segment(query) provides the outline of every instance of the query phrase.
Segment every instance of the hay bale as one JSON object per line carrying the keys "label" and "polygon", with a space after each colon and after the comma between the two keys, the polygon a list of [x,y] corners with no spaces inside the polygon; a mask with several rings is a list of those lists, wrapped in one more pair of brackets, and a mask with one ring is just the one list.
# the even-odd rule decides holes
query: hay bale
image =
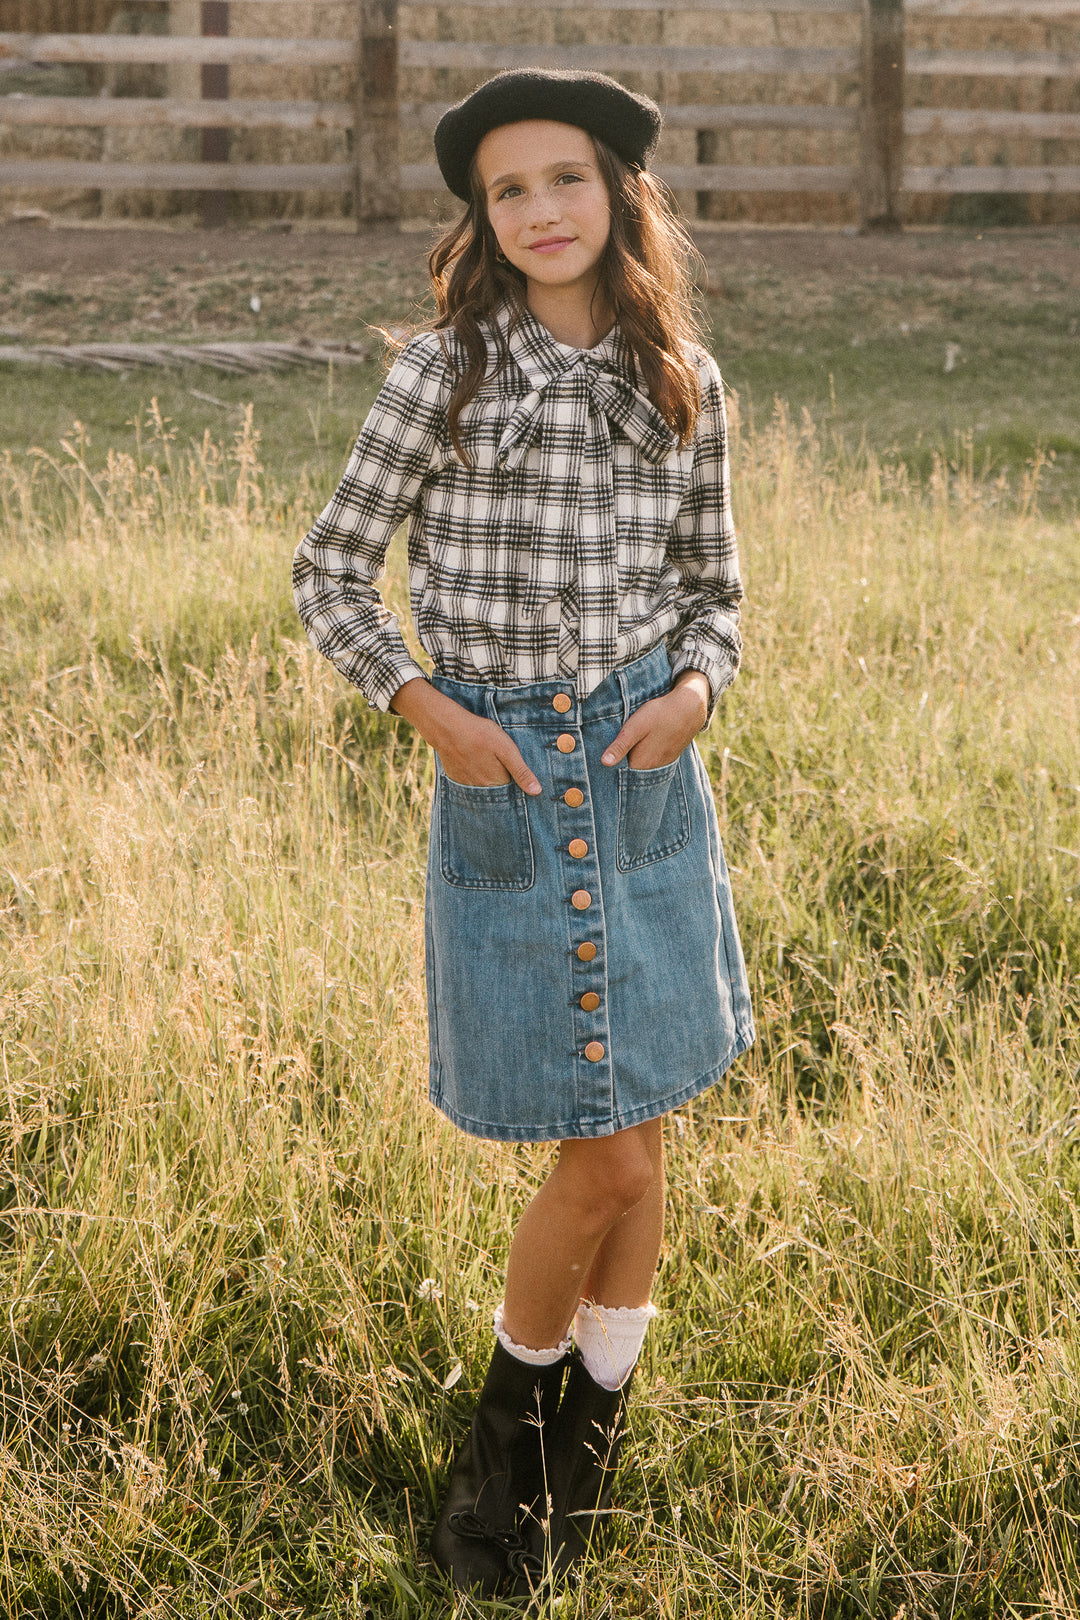
{"label": "hay bale", "polygon": [[[908,74],[907,95],[908,108],[951,108],[977,111],[1080,112],[1080,81],[1021,74],[1004,78],[985,76]],[[1080,53],[1080,20],[1051,21],[1020,17],[936,18],[915,15],[907,17],[907,49]],[[919,166],[964,165],[1009,167],[1080,162],[1080,142],[1048,141],[1027,136],[985,133],[910,136],[906,148],[906,163]],[[953,196],[915,195],[906,198],[905,217],[913,223],[941,222],[971,225],[1066,223],[1080,221],[1080,198],[1067,196],[957,193]]]}
{"label": "hay bale", "polygon": [[[95,161],[101,157],[101,131],[87,127],[63,128],[0,125],[0,160],[70,160]],[[99,192],[90,188],[42,187],[38,188],[0,188],[0,217],[7,217],[14,209],[42,209],[57,218],[95,218],[99,211]]]}
{"label": "hay bale", "polygon": [[[775,46],[851,49],[860,44],[860,17],[853,13],[724,12],[678,7],[625,12],[512,5],[496,8],[464,4],[401,8],[402,38],[438,41],[487,41],[520,45]],[[658,53],[655,64],[616,72],[630,88],[643,90],[665,103],[859,107],[860,88],[857,74],[680,73],[666,70]],[[858,165],[856,131],[754,128],[726,130],[667,129],[658,162],[676,165]],[[59,31],[160,31],[198,36],[201,18],[199,0],[170,0],[148,5],[126,0],[0,0],[0,23],[7,28]],[[1051,21],[1013,16],[937,18],[914,14],[907,18],[908,48],[1080,52],[1080,19]],[[1080,85],[1074,79],[1000,78],[909,74],[909,107],[1080,112]],[[982,132],[963,137],[938,133],[909,137],[905,160],[913,165],[1037,165],[1080,162],[1080,143]],[[676,197],[687,214],[708,219],[848,223],[858,216],[855,196],[824,193],[711,194],[683,188]],[[230,32],[235,36],[356,38],[356,0],[301,0],[273,7],[251,0],[231,0]],[[234,99],[352,101],[355,70],[346,67],[233,67],[229,89]],[[349,162],[351,132],[344,130],[295,131],[267,128],[233,132],[230,145],[235,162]],[[72,79],[66,93],[94,93],[99,84],[115,93],[200,97],[200,67],[125,67],[51,70]],[[906,199],[906,216],[915,222],[1019,211],[1027,220],[1046,222],[1080,219],[1080,198],[1045,196],[1015,201],[914,195]],[[342,217],[351,207],[347,194],[240,194],[234,200],[237,217]],[[190,131],[114,132],[86,155],[190,160],[198,155],[198,134]],[[487,76],[488,68],[402,68],[400,98],[409,103],[449,103],[467,93]],[[151,193],[104,194],[104,212],[147,218],[195,205],[193,195],[155,199]],[[72,131],[8,131],[11,155],[70,155]],[[444,193],[406,193],[406,218],[429,221],[451,217],[457,207]],[[402,129],[402,162],[431,163],[430,127]],[[83,209],[96,193],[32,199],[51,209]]]}

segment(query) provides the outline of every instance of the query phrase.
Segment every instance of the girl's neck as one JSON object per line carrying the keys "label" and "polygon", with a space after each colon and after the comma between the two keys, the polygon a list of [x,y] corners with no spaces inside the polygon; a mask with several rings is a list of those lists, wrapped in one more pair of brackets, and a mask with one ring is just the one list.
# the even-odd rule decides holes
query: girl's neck
{"label": "girl's neck", "polygon": [[605,301],[594,296],[594,287],[585,292],[577,288],[549,287],[530,279],[527,287],[526,302],[531,313],[556,341],[575,348],[589,349],[601,342],[614,325],[614,318]]}

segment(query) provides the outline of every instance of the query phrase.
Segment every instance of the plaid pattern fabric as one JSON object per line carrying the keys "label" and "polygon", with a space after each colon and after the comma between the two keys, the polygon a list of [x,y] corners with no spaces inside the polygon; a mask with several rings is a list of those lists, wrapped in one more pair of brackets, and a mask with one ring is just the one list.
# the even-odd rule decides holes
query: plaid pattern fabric
{"label": "plaid pattern fabric", "polygon": [[618,329],[591,351],[564,348],[529,314],[514,322],[503,314],[511,361],[485,381],[461,417],[460,434],[474,465],[466,469],[451,446],[445,414],[461,360],[453,333],[421,334],[402,348],[365,423],[338,488],[295,554],[293,582],[298,611],[314,645],[381,710],[404,682],[421,675],[377,589],[390,538],[408,519],[410,600],[417,636],[440,674],[459,681],[511,685],[566,678],[584,698],[616,667],[643,654],[666,637],[674,672],[693,667],[707,674],[714,702],[738,670],[741,585],[730,508],[723,387],[714,361],[697,352],[703,404],[694,442],[681,451],[672,430],[634,383],[632,356]]}

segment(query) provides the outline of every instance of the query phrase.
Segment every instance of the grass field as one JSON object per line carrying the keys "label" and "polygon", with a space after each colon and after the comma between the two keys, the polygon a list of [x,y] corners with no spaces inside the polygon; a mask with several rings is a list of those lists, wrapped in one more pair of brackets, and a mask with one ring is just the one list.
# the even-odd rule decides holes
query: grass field
{"label": "grass field", "polygon": [[[550,1149],[502,1149],[462,1138],[423,1102],[422,871],[430,766],[405,724],[370,715],[303,643],[287,592],[288,555],[316,505],[357,403],[312,382],[328,443],[287,465],[238,398],[207,436],[121,403],[113,380],[65,377],[85,426],[58,439],[59,394],[5,396],[21,425],[4,468],[0,569],[0,1030],[0,1272],[7,1329],[0,1353],[0,1612],[14,1620],[299,1616],[464,1620],[511,1611],[449,1596],[423,1555],[439,1490],[488,1356],[488,1323],[514,1218],[547,1166]],[[968,409],[948,406],[942,453],[918,464],[862,437],[880,388],[835,376],[835,418],[739,399],[734,472],[748,591],[746,664],[702,748],[716,789],[754,990],[760,1041],[729,1080],[670,1121],[670,1222],[610,1549],[561,1618],[974,1620],[1080,1614],[1080,684],[1080,560],[1074,512],[1060,494],[1041,507],[1037,453],[983,475]],[[748,289],[742,321],[767,325],[774,291]],[[1015,411],[1045,421],[1036,378]],[[389,594],[404,600],[399,556]]]}
{"label": "grass field", "polygon": [[[1067,232],[1031,236],[1022,255],[1003,255],[1009,233],[971,240],[964,267],[941,265],[940,236],[914,236],[904,260],[838,274],[751,249],[736,255],[724,234],[700,238],[708,266],[700,278],[718,358],[728,384],[739,393],[747,421],[768,421],[778,395],[797,417],[807,408],[822,431],[901,463],[925,483],[937,453],[956,454],[955,432],[970,433],[973,461],[981,473],[1019,478],[1037,451],[1046,457],[1041,494],[1047,511],[1077,506],[1080,490],[1080,240]],[[368,323],[405,324],[424,310],[423,236],[408,237],[400,250],[358,260],[320,255],[297,238],[292,262],[259,260],[257,234],[250,237],[252,255],[226,264],[202,263],[179,234],[163,240],[158,262],[91,276],[0,268],[0,340],[57,343],[116,338],[132,341],[339,336],[363,340]],[[134,427],[155,395],[184,442],[233,432],[241,406],[253,400],[267,464],[292,476],[309,467],[323,488],[332,486],[379,373],[375,361],[368,370],[339,370],[330,389],[318,374],[228,378],[202,371],[112,377],[70,371],[43,373],[3,368],[5,441],[20,447],[55,442],[75,417],[94,425],[94,452],[134,446]]]}

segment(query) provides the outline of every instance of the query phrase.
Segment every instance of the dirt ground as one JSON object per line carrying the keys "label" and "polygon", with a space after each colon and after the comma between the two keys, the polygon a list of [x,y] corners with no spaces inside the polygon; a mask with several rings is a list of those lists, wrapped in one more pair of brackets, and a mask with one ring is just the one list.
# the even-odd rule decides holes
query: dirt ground
{"label": "dirt ground", "polygon": [[[369,325],[407,325],[424,318],[426,233],[383,230],[353,231],[112,227],[10,224],[0,234],[0,345],[158,339],[193,342],[231,338],[313,339],[355,335]],[[934,302],[968,296],[1007,327],[1029,306],[1073,300],[1080,289],[1080,229],[970,230],[915,229],[898,236],[864,237],[845,229],[742,227],[703,229],[697,239],[708,268],[707,295],[726,304],[726,348],[739,339],[731,320],[755,316],[756,328],[741,335],[761,349],[775,329],[832,311],[836,320],[854,316],[856,304],[878,309],[872,321],[923,322]]]}
{"label": "dirt ground", "polygon": [[[219,230],[81,226],[8,225],[0,235],[0,270],[13,273],[99,276],[177,267],[182,264],[218,272],[256,261],[269,267],[347,272],[361,259],[379,260],[403,271],[414,269],[427,243],[423,233],[369,229],[362,234],[310,230],[278,231],[261,228]],[[1026,275],[1040,272],[1080,286],[1080,229],[910,230],[898,235],[861,236],[846,229],[781,229],[738,227],[700,231],[697,241],[708,263],[736,270],[770,270],[843,276],[852,272],[902,278],[914,274],[951,279],[968,277],[993,267]]]}
{"label": "dirt ground", "polygon": [[[862,237],[844,229],[741,227],[702,230],[697,238],[708,269],[702,316],[730,389],[749,413],[768,413],[781,400],[797,419],[802,411],[851,444],[867,442],[925,472],[933,446],[953,446],[957,432],[970,432],[979,463],[1022,476],[1038,454],[1052,459],[1041,488],[1056,500],[1080,496],[1080,229],[913,229],[900,236]],[[75,415],[94,424],[98,444],[125,444],[136,403],[149,392],[163,400],[179,431],[199,439],[211,417],[257,399],[264,447],[273,465],[305,465],[311,456],[343,457],[384,356],[383,331],[401,334],[431,317],[423,232],[161,228],[62,225],[0,229],[0,348],[97,342],[350,341],[368,352],[374,364],[345,391],[324,374],[213,378],[152,372],[114,376],[4,365],[0,437],[9,448],[62,439]]]}

